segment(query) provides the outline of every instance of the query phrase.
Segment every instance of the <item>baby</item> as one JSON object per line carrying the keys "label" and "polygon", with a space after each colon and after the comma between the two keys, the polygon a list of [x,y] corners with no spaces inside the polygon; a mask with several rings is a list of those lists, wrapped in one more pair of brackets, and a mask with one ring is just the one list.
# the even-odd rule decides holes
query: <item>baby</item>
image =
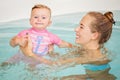
{"label": "baby", "polygon": [[[10,45],[13,47],[20,46],[24,46],[26,42],[27,38],[26,40],[27,35],[29,35],[32,42],[32,49],[35,54],[39,56],[43,56],[49,53],[53,50],[51,47],[49,49],[49,45],[52,45],[50,44],[54,45],[54,44],[58,46],[59,47],[64,47],[64,48],[66,47],[71,48],[72,46],[72,44],[68,42],[61,40],[57,35],[53,34],[47,30],[47,28],[51,23],[51,9],[45,5],[39,4],[38,4],[34,6],[31,11],[30,23],[32,27],[32,28],[25,30],[22,31],[15,36],[10,40]],[[15,55],[6,62],[13,63],[15,63],[21,60],[32,62],[34,61],[32,60],[33,61],[28,61],[30,60],[23,58],[25,57],[20,51],[20,53]]]}
{"label": "baby", "polygon": [[14,47],[18,45],[23,46],[24,46],[25,41],[26,41],[24,37],[27,35],[25,34],[29,34],[32,41],[33,48],[33,52],[35,52],[37,54],[42,55],[46,55],[44,54],[48,53],[48,45],[53,44],[55,44],[60,47],[72,47],[72,44],[69,43],[60,39],[59,37],[54,34],[53,35],[50,31],[49,33],[46,28],[51,24],[51,11],[49,7],[48,9],[48,7],[44,5],[38,4],[39,5],[35,5],[32,9],[31,14],[30,23],[32,26],[33,27],[27,30],[24,30],[21,32],[16,36],[11,39],[10,44],[10,45]]}

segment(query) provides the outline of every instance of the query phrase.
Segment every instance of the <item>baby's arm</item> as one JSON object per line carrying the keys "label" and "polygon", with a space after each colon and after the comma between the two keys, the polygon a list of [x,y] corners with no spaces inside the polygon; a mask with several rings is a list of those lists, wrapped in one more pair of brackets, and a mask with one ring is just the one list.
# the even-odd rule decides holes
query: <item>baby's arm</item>
{"label": "baby's arm", "polygon": [[[56,45],[61,48],[72,48],[74,46],[72,44],[66,41],[62,40],[57,36],[53,34],[48,35],[50,36],[51,41],[52,45]],[[53,50],[53,49],[52,48],[52,50]]]}
{"label": "baby's arm", "polygon": [[[58,43],[58,47],[63,48],[72,48],[73,46],[71,43],[61,40],[59,44]],[[50,44],[48,50],[49,55],[52,56],[58,56],[59,54],[58,52],[57,55],[54,51],[54,44]]]}
{"label": "baby's arm", "polygon": [[13,47],[17,46],[19,41],[18,37],[16,36],[14,36],[10,41],[10,45]]}
{"label": "baby's arm", "polygon": [[25,37],[21,37],[15,36],[10,40],[10,45],[13,47],[15,47],[19,45],[20,46],[24,46],[26,42],[26,41]]}

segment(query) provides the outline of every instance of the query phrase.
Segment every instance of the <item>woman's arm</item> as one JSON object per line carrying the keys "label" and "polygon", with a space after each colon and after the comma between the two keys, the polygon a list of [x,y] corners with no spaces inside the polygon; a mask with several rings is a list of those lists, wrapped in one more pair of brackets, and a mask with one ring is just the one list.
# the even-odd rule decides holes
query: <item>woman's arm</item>
{"label": "woman's arm", "polygon": [[63,40],[62,40],[58,46],[61,48],[72,48],[74,46],[72,44]]}
{"label": "woman's arm", "polygon": [[69,59],[65,58],[67,59],[58,59],[60,60],[53,62],[55,61],[51,61],[42,57],[41,55],[41,57],[39,56],[38,56],[32,52],[32,43],[30,39],[29,34],[27,38],[28,38],[28,39],[24,47],[20,46],[20,48],[24,55],[32,58],[43,63],[51,65],[53,64],[57,64],[57,62],[60,62],[60,64],[65,64],[71,62],[77,61],[77,59],[72,59],[74,58]]}
{"label": "woman's arm", "polygon": [[[62,56],[62,58],[57,60],[56,62],[57,62],[62,65],[64,65],[68,63],[82,64],[89,64],[100,65],[105,64],[111,61],[112,60],[110,60],[107,58],[102,59],[100,58],[94,58],[87,55],[83,56],[75,57],[66,57]],[[74,56],[74,54],[70,55],[73,56]],[[67,54],[64,55],[67,56]]]}
{"label": "woman's arm", "polygon": [[27,39],[25,46],[20,46],[20,48],[24,55],[32,58],[40,62],[50,65],[54,63],[55,62],[53,62],[42,57],[38,56],[32,52],[32,42],[29,36],[28,34]]}
{"label": "woman's arm", "polygon": [[[41,56],[38,56],[32,52],[32,43],[28,35],[28,40],[23,48],[21,45],[20,48],[22,50],[23,54],[36,60],[46,64],[51,65],[56,64],[56,66],[59,62],[59,65],[64,65],[68,63],[83,64],[97,64],[95,63],[100,64],[104,64],[108,62],[108,60],[100,61],[95,58],[95,59],[86,55],[85,56],[73,57],[66,57],[62,56],[62,57],[55,61],[51,61],[42,57],[43,56],[39,57]],[[74,55],[69,55],[71,56],[75,55],[73,54]],[[64,55],[67,56],[67,54]]]}

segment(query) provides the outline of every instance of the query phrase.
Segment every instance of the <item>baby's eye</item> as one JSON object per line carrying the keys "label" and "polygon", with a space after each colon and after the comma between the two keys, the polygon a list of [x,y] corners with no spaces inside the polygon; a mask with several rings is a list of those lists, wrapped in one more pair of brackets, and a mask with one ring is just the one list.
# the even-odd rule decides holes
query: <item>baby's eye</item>
{"label": "baby's eye", "polygon": [[42,17],[42,19],[46,19],[46,17]]}
{"label": "baby's eye", "polygon": [[36,15],[34,18],[38,18]]}

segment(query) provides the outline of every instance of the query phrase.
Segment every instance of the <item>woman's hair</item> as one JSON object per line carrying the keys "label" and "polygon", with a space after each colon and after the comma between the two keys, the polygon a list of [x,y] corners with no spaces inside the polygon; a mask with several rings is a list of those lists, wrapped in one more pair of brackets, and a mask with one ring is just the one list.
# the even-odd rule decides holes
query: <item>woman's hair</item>
{"label": "woman's hair", "polygon": [[41,4],[37,4],[33,6],[32,9],[33,10],[37,8],[38,9],[43,9],[44,8],[49,10],[51,16],[51,10],[48,6]]}
{"label": "woman's hair", "polygon": [[103,14],[99,12],[90,12],[86,15],[89,15],[94,18],[94,19],[91,23],[90,27],[92,32],[96,31],[100,33],[100,37],[99,44],[102,44],[108,41],[110,37],[112,32],[112,27],[114,23],[115,25],[115,22],[113,18],[113,13],[111,12],[107,12]]}

